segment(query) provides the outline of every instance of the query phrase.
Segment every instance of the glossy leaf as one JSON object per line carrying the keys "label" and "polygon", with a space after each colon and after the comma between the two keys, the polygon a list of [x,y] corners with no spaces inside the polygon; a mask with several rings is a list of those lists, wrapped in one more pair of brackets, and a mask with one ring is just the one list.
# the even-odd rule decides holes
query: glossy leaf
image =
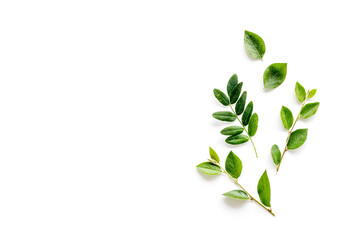
{"label": "glossy leaf", "polygon": [[241,91],[243,83],[244,82],[240,82],[240,83],[236,85],[236,86],[233,90],[230,96],[230,103],[232,104],[236,103],[239,98]]}
{"label": "glossy leaf", "polygon": [[287,63],[275,63],[273,64],[272,64],[264,71],[263,78],[264,87],[267,88],[272,89],[277,87],[282,84],[283,81],[285,80],[287,72]]}
{"label": "glossy leaf", "polygon": [[309,98],[310,98],[314,97],[317,91],[317,89],[313,89],[309,92],[308,97]]}
{"label": "glossy leaf", "polygon": [[313,102],[315,103],[310,103],[305,105],[301,111],[300,116],[300,118],[305,119],[310,117],[314,115],[317,111],[319,107],[319,102]]}
{"label": "glossy leaf", "polygon": [[220,167],[209,162],[203,162],[196,166],[200,171],[206,174],[211,175],[217,175],[221,173],[222,172]]}
{"label": "glossy leaf", "polygon": [[236,199],[242,199],[247,200],[245,199],[250,199],[249,197],[244,191],[240,190],[234,190],[227,192],[223,194],[224,196]]}
{"label": "glossy leaf", "polygon": [[299,129],[291,133],[287,146],[287,149],[296,149],[303,145],[307,138],[308,129]]}
{"label": "glossy leaf", "polygon": [[262,59],[266,51],[265,44],[262,38],[256,34],[245,30],[244,39],[245,48],[249,56],[255,59]]}
{"label": "glossy leaf", "polygon": [[276,165],[278,165],[280,163],[281,157],[281,153],[279,147],[275,144],[274,144],[271,149],[271,155],[273,160]]}
{"label": "glossy leaf", "polygon": [[281,111],[280,113],[282,122],[285,128],[288,130],[290,129],[293,123],[294,119],[293,120],[293,115],[291,111],[291,110],[284,106],[282,106]]}
{"label": "glossy leaf", "polygon": [[239,134],[240,135],[231,136],[225,139],[225,142],[232,145],[237,145],[247,142],[249,139],[249,137],[245,135]]}
{"label": "glossy leaf", "polygon": [[250,136],[254,136],[256,134],[258,126],[258,121],[259,119],[257,113],[253,113],[255,114],[252,114],[249,121],[248,132]]}
{"label": "glossy leaf", "polygon": [[222,92],[222,91],[218,89],[214,89],[213,91],[214,95],[220,103],[224,105],[224,106],[228,106],[230,101],[229,102],[229,98],[226,95],[226,94]]}
{"label": "glossy leaf", "polygon": [[235,87],[237,86],[238,82],[238,76],[235,74],[233,74],[229,80],[227,86],[228,97],[229,96],[231,96],[231,94]]}
{"label": "glossy leaf", "polygon": [[265,206],[270,207],[271,207],[270,201],[271,199],[271,193],[270,184],[266,170],[265,170],[263,174],[259,180],[257,188],[258,193],[261,201]]}
{"label": "glossy leaf", "polygon": [[242,116],[242,122],[244,126],[247,126],[249,122],[253,109],[253,102],[251,101],[246,107],[244,112]]}
{"label": "glossy leaf", "polygon": [[221,120],[219,121],[224,121],[231,122],[235,121],[236,117],[232,112],[226,111],[221,111],[217,112],[214,112],[212,116],[216,119]]}
{"label": "glossy leaf", "polygon": [[241,96],[239,100],[237,102],[235,106],[235,111],[237,115],[241,115],[243,112],[245,107],[246,101],[247,93],[248,92],[244,91]]}
{"label": "glossy leaf", "polygon": [[214,151],[210,146],[209,148],[210,158],[214,160],[219,163],[220,160],[216,152],[215,153],[215,149]]}
{"label": "glossy leaf", "polygon": [[242,163],[239,157],[235,155],[231,150],[226,159],[225,166],[226,171],[234,178],[236,179],[237,178],[240,176],[242,169]]}
{"label": "glossy leaf", "polygon": [[304,87],[298,82],[296,82],[295,91],[297,97],[300,102],[303,102],[305,100],[306,96],[306,92]]}
{"label": "glossy leaf", "polygon": [[229,135],[231,136],[241,134],[244,130],[244,128],[240,126],[231,126],[224,128],[221,132],[221,134],[225,135]]}

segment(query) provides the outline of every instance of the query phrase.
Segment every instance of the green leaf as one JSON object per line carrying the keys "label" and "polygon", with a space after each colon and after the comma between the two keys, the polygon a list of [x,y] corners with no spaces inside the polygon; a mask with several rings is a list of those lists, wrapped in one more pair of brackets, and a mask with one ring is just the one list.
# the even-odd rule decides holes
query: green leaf
{"label": "green leaf", "polygon": [[315,103],[310,103],[305,105],[301,111],[300,116],[300,118],[305,119],[310,117],[314,115],[317,111],[319,107],[319,102],[313,102]]}
{"label": "green leaf", "polygon": [[216,152],[215,153],[215,149],[214,151],[210,146],[209,148],[210,158],[214,160],[219,163],[220,160]]}
{"label": "green leaf", "polygon": [[228,192],[227,192],[223,194],[224,196],[236,199],[250,199],[249,197],[244,191],[240,190],[233,190]]}
{"label": "green leaf", "polygon": [[247,142],[249,139],[249,137],[245,135],[239,134],[240,135],[231,136],[225,139],[225,142],[232,145],[237,145]]}
{"label": "green leaf", "polygon": [[258,121],[259,119],[257,113],[253,113],[255,114],[252,114],[249,121],[248,132],[250,136],[254,136],[256,134],[258,126]]}
{"label": "green leaf", "polygon": [[281,153],[279,147],[275,144],[274,144],[271,149],[271,155],[273,160],[276,165],[278,165],[281,159]]}
{"label": "green leaf", "polygon": [[296,82],[295,91],[297,97],[300,102],[303,102],[305,100],[306,96],[306,92],[304,87],[298,82]]}
{"label": "green leaf", "polygon": [[213,115],[212,115],[214,118],[219,120],[222,121],[232,122],[236,120],[236,116],[231,112],[227,111],[221,111],[213,113]]}
{"label": "green leaf", "polygon": [[291,133],[287,146],[287,149],[296,149],[303,145],[307,138],[308,129],[299,129]]}
{"label": "green leaf", "polygon": [[248,125],[253,109],[253,102],[251,102],[253,101],[249,102],[245,109],[245,110],[242,116],[242,122],[244,126]]}
{"label": "green leaf", "polygon": [[227,86],[228,97],[229,96],[231,96],[231,94],[235,87],[237,86],[238,82],[238,76],[235,74],[233,74],[229,80]]}
{"label": "green leaf", "polygon": [[280,113],[282,122],[285,128],[288,130],[290,129],[293,123],[294,119],[293,120],[293,115],[291,111],[291,110],[284,106],[282,106],[281,111]]}
{"label": "green leaf", "polygon": [[226,171],[234,178],[236,179],[240,176],[242,169],[242,163],[239,157],[235,155],[231,150],[226,159],[225,166]]}
{"label": "green leaf", "polygon": [[226,95],[226,94],[222,92],[222,91],[218,89],[214,89],[213,92],[214,92],[214,96],[216,97],[219,102],[225,106],[228,106],[229,104],[229,99]]}
{"label": "green leaf", "polygon": [[263,174],[260,178],[258,183],[257,190],[261,201],[265,206],[270,207],[271,207],[270,201],[271,197],[271,193],[270,184],[266,170],[265,170]]}
{"label": "green leaf", "polygon": [[237,102],[235,106],[235,111],[237,115],[241,115],[243,112],[245,107],[246,101],[247,93],[248,92],[244,91],[241,96],[239,100]]}
{"label": "green leaf", "polygon": [[240,95],[243,83],[244,82],[240,82],[240,83],[236,85],[236,86],[233,90],[230,96],[230,103],[232,104],[236,103],[236,102],[238,99]]}
{"label": "green leaf", "polygon": [[221,132],[221,134],[225,135],[229,135],[231,136],[241,134],[244,130],[244,128],[240,126],[231,126],[224,128]]}
{"label": "green leaf", "polygon": [[313,89],[309,92],[308,97],[309,98],[310,98],[314,97],[317,91],[317,89]]}
{"label": "green leaf", "polygon": [[273,64],[272,64],[264,71],[263,78],[264,87],[267,88],[272,89],[277,87],[282,84],[283,81],[285,80],[287,72],[287,63],[275,63]]}
{"label": "green leaf", "polygon": [[262,38],[256,34],[245,30],[244,40],[245,48],[249,56],[255,59],[262,59],[264,55],[266,50],[265,48],[265,44]]}
{"label": "green leaf", "polygon": [[196,166],[200,171],[206,174],[211,175],[217,175],[221,173],[222,172],[220,167],[209,162],[204,162]]}

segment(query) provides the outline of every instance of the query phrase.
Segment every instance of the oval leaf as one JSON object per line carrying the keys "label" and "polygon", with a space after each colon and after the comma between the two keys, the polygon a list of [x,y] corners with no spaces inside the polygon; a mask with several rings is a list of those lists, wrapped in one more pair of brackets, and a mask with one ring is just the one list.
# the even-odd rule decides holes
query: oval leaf
{"label": "oval leaf", "polygon": [[245,48],[249,56],[255,59],[262,59],[264,55],[266,50],[265,48],[265,44],[262,38],[256,34],[245,30],[244,40]]}
{"label": "oval leaf", "polygon": [[221,132],[221,134],[225,135],[229,135],[231,136],[241,134],[244,130],[244,128],[239,126],[231,126],[224,128]]}
{"label": "oval leaf", "polygon": [[281,111],[280,113],[282,122],[285,128],[288,130],[290,129],[293,123],[294,119],[293,120],[293,115],[291,111],[291,110],[284,106],[282,106]]}
{"label": "oval leaf", "polygon": [[240,82],[240,83],[236,85],[236,86],[233,90],[230,96],[230,103],[232,104],[236,103],[236,102],[238,99],[240,95],[243,83],[244,82]]}
{"label": "oval leaf", "polygon": [[250,199],[249,197],[244,191],[240,190],[233,190],[228,192],[227,192],[223,194],[224,196],[236,199]]}
{"label": "oval leaf", "polygon": [[242,163],[239,157],[235,155],[231,150],[226,159],[225,166],[226,171],[234,178],[236,179],[240,176],[242,169]]}
{"label": "oval leaf", "polygon": [[287,149],[296,149],[303,145],[307,138],[308,129],[299,129],[291,133],[287,146]]}
{"label": "oval leaf", "polygon": [[220,160],[216,152],[215,153],[215,149],[214,151],[210,146],[209,148],[210,158],[214,160],[219,163]]}
{"label": "oval leaf", "polygon": [[313,102],[315,103],[310,103],[305,105],[301,111],[300,116],[300,118],[305,119],[310,117],[314,115],[317,111],[319,107],[319,102]]}
{"label": "oval leaf", "polygon": [[277,87],[282,84],[283,81],[285,80],[287,72],[287,63],[275,63],[273,64],[272,64],[264,71],[263,78],[264,87],[267,88],[272,89]]}
{"label": "oval leaf", "polygon": [[263,174],[259,180],[257,188],[258,193],[261,201],[265,206],[270,207],[271,207],[270,201],[271,197],[271,193],[270,184],[266,170],[265,170]]}
{"label": "oval leaf", "polygon": [[317,89],[313,89],[309,92],[308,97],[309,98],[310,98],[314,97],[317,91]]}
{"label": "oval leaf", "polygon": [[295,91],[297,97],[300,102],[303,102],[305,100],[306,96],[306,92],[304,87],[298,82],[296,82]]}
{"label": "oval leaf", "polygon": [[231,94],[235,87],[237,86],[238,82],[238,76],[235,74],[233,74],[229,80],[227,86],[228,97],[229,96],[231,96]]}
{"label": "oval leaf", "polygon": [[217,175],[221,173],[222,172],[220,167],[209,162],[204,162],[196,166],[200,171],[206,174],[211,175]]}
{"label": "oval leaf", "polygon": [[240,135],[231,136],[225,139],[225,142],[232,145],[237,145],[247,142],[249,139],[249,137],[245,135],[239,134]]}
{"label": "oval leaf", "polygon": [[273,160],[276,165],[278,165],[280,161],[281,157],[281,153],[279,147],[275,144],[274,144],[271,149],[271,155]]}
{"label": "oval leaf", "polygon": [[253,102],[251,101],[246,107],[244,112],[242,116],[242,122],[244,126],[248,125],[253,109]]}
{"label": "oval leaf", "polygon": [[229,104],[229,99],[226,95],[226,94],[222,92],[222,91],[218,89],[214,89],[213,91],[214,95],[220,103],[224,105],[224,106],[228,106]]}
{"label": "oval leaf", "polygon": [[212,116],[216,119],[221,120],[219,121],[224,121],[231,122],[235,121],[236,117],[233,113],[226,111],[221,111],[217,112],[214,112]]}
{"label": "oval leaf", "polygon": [[252,114],[249,121],[248,132],[250,136],[254,136],[256,134],[258,126],[258,119],[259,121],[257,113],[253,113],[255,114]]}
{"label": "oval leaf", "polygon": [[246,101],[247,93],[248,92],[244,91],[241,96],[239,100],[237,102],[235,106],[235,111],[237,115],[241,115],[243,112],[245,107]]}

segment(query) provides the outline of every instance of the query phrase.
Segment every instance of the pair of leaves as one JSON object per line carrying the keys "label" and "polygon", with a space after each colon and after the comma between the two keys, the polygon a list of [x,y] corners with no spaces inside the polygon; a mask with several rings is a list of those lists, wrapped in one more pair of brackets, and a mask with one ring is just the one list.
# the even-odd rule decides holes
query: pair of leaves
{"label": "pair of leaves", "polygon": [[228,95],[230,98],[230,104],[234,104],[239,98],[242,88],[243,82],[238,83],[238,76],[235,74],[233,74],[231,78],[229,80],[227,85],[227,89]]}
{"label": "pair of leaves", "polygon": [[298,82],[296,82],[295,91],[297,97],[300,102],[304,102],[306,99],[307,97],[308,99],[314,97],[317,91],[318,90],[314,89],[310,90],[307,96],[306,97],[306,92],[304,87]]}
{"label": "pair of leaves", "polygon": [[221,132],[221,134],[226,135],[230,135],[230,137],[226,138],[225,142],[229,144],[236,145],[246,142],[249,140],[249,137],[245,135],[241,134],[244,130],[244,128],[239,126],[231,126],[224,128]]}
{"label": "pair of leaves", "polygon": [[287,73],[287,63],[274,63],[267,67],[267,68],[264,72],[263,76],[263,80],[264,88],[272,89],[277,87],[282,84],[286,77]]}
{"label": "pair of leaves", "polygon": [[[222,171],[220,167],[210,162],[203,162],[196,166],[200,171],[208,175],[217,175],[221,173],[222,173]],[[209,146],[209,150],[210,158],[219,164],[220,160],[217,153],[210,147]]]}
{"label": "pair of leaves", "polygon": [[[289,130],[293,124],[294,119],[291,110],[284,106],[282,106],[280,114],[282,122],[284,126],[287,130]],[[302,109],[300,113],[300,118],[305,119],[310,117],[314,115],[317,111],[319,107],[319,102],[313,102],[315,103],[310,103],[305,105]]]}

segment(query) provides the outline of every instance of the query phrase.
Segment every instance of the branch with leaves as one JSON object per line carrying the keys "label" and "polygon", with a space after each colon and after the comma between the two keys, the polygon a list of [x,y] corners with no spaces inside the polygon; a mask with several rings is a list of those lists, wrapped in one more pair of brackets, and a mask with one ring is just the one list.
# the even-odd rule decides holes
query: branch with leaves
{"label": "branch with leaves", "polygon": [[[221,134],[230,136],[225,139],[226,143],[233,145],[238,145],[246,142],[250,139],[254,149],[256,157],[258,157],[255,145],[251,137],[255,135],[257,131],[259,118],[257,114],[253,113],[253,102],[251,101],[246,105],[247,92],[245,91],[241,94],[243,82],[238,83],[238,78],[235,73],[228,82],[227,86],[227,90],[228,96],[219,89],[214,89],[213,91],[215,96],[220,103],[225,106],[230,106],[231,111],[223,111],[215,112],[212,116],[217,120],[229,122],[233,122],[237,119],[241,126],[231,126],[224,128],[221,132]],[[235,103],[235,108],[231,105]],[[245,130],[246,135],[242,134]],[[240,120],[239,116],[242,115],[241,120]],[[248,124],[248,129],[245,128]]]}
{"label": "branch with leaves", "polygon": [[277,166],[277,172],[278,172],[286,151],[296,149],[303,145],[307,139],[308,129],[298,129],[294,131],[294,127],[299,119],[306,119],[314,115],[317,111],[319,107],[319,102],[310,103],[306,104],[306,102],[316,94],[316,89],[309,90],[306,92],[304,87],[299,83],[297,81],[295,88],[295,92],[298,99],[301,103],[300,112],[294,122],[294,119],[291,110],[284,106],[282,106],[280,114],[282,122],[284,126],[288,131],[288,136],[286,141],[285,147],[281,155],[279,147],[275,144],[271,147],[271,154],[274,162]]}
{"label": "branch with leaves", "polygon": [[271,194],[270,184],[266,170],[260,178],[257,186],[257,190],[260,198],[261,203],[253,197],[250,193],[246,191],[238,181],[241,174],[243,165],[239,157],[235,155],[231,150],[227,157],[225,164],[225,170],[220,164],[220,160],[216,152],[210,147],[209,149],[210,155],[210,159],[208,159],[209,162],[200,163],[197,167],[200,171],[208,175],[218,175],[222,173],[226,174],[235,184],[239,186],[241,190],[234,190],[227,192],[223,194],[224,196],[236,199],[245,200],[252,200],[265,209],[274,216],[276,215],[272,211],[270,202]]}

